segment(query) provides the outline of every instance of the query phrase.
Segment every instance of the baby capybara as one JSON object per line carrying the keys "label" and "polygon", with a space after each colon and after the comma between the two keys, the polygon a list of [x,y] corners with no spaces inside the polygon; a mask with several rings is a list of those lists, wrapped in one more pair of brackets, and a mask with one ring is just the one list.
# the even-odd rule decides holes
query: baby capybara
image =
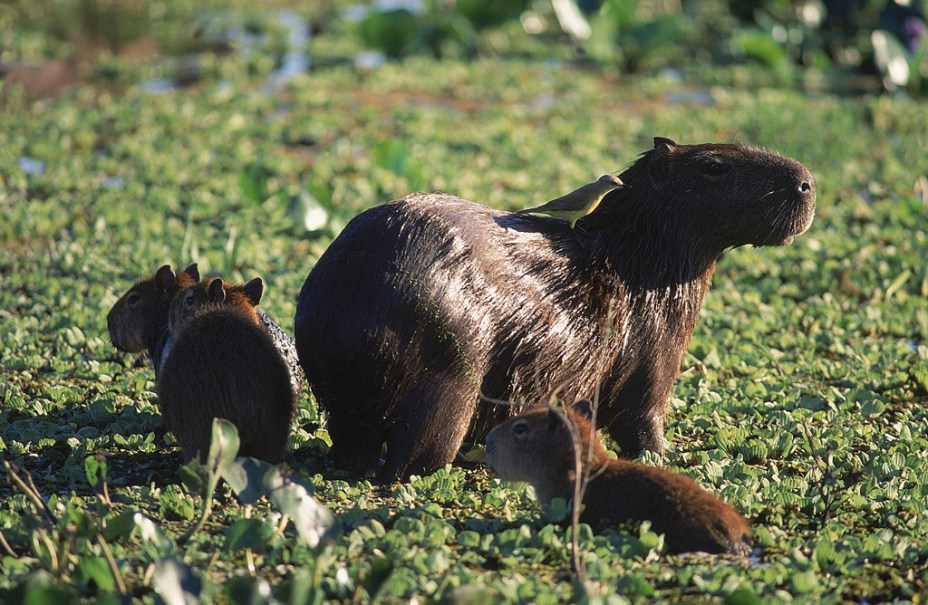
{"label": "baby capybara", "polygon": [[[178,290],[198,284],[200,277],[195,263],[175,275],[168,265],[162,266],[154,275],[141,279],[118,300],[108,314],[107,320],[111,341],[117,349],[134,353],[146,351],[154,366],[157,377],[165,359],[173,347],[173,339],[168,328],[168,306]],[[281,357],[287,364],[291,377],[291,387],[295,396],[299,395],[305,375],[298,361],[293,340],[266,314],[253,308],[260,300],[263,290],[263,281],[257,278],[243,285],[223,282],[226,297],[225,304],[236,305],[250,315],[254,315],[271,337]],[[206,283],[200,289],[205,293]]]}
{"label": "baby capybara", "polygon": [[[575,445],[577,438],[583,474],[590,478],[582,500],[581,519],[586,522],[609,521],[617,523],[650,520],[655,533],[665,534],[665,546],[669,553],[699,551],[715,553],[749,554],[750,548],[746,540],[749,533],[748,523],[734,508],[702,488],[690,478],[667,470],[623,460],[611,459],[591,427],[589,402],[583,401],[568,410],[558,411],[542,405],[491,430],[487,437],[487,464],[501,479],[526,482],[533,486],[538,500],[545,503],[557,497],[573,499],[576,476]],[[566,423],[573,424],[573,432]]]}
{"label": "baby capybara", "polygon": [[480,395],[512,401],[538,401],[562,386],[560,396],[569,400],[589,399],[599,388],[601,405],[598,420],[619,444],[624,456],[662,450],[665,406],[719,256],[733,247],[789,244],[812,224],[815,202],[814,178],[801,163],[768,151],[736,144],[679,145],[668,139],[656,138],[653,147],[619,176],[626,187],[611,192],[573,230],[562,220],[500,212],[447,194],[416,194],[366,211],[354,218],[318,261],[306,279],[298,303],[294,329],[298,353],[316,398],[328,412],[333,456],[337,465],[360,473],[376,467],[384,442],[388,452],[378,480],[388,481],[432,470],[451,461],[465,436],[474,441],[511,414],[508,408],[477,403]]}
{"label": "baby capybara", "polygon": [[207,279],[189,287],[183,289],[183,304],[172,304],[169,312],[179,316],[168,320],[173,323],[177,323],[190,316],[204,306],[211,305],[231,305],[242,311],[254,325],[261,325],[256,307],[260,302],[263,292],[263,281],[259,276],[242,285],[237,285],[218,278]]}
{"label": "baby capybara", "polygon": [[108,329],[112,343],[118,350],[133,353],[147,352],[156,372],[156,378],[160,371],[165,349],[170,349],[174,344],[168,328],[168,312],[170,303],[174,296],[180,289],[194,285],[200,280],[197,264],[193,263],[176,275],[169,265],[162,266],[151,276],[139,280],[117,301],[107,315]]}
{"label": "baby capybara", "polygon": [[239,455],[256,457],[272,463],[279,462],[283,457],[295,408],[295,398],[290,386],[289,372],[267,332],[255,322],[254,314],[224,303],[226,297],[222,280],[217,278],[211,281],[206,289],[207,298],[198,298],[197,285],[176,293],[170,309],[170,329],[174,338],[173,349],[164,361],[157,385],[159,400],[166,426],[177,438],[186,461],[199,454],[203,459],[208,452],[213,418],[226,418],[237,427],[240,439]]}

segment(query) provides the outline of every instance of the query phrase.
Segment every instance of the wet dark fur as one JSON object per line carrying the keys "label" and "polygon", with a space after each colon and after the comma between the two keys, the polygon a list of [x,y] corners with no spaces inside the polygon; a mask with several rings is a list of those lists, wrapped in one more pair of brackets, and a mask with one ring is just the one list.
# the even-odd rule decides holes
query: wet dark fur
{"label": "wet dark fur", "polygon": [[545,407],[532,410],[493,429],[487,437],[487,463],[496,474],[506,480],[527,482],[534,486],[538,500],[545,503],[558,496],[567,500],[574,498],[575,463],[572,436],[565,422],[571,422],[579,439],[582,465],[590,479],[583,498],[582,520],[586,522],[609,521],[619,523],[631,520],[651,520],[653,531],[664,534],[667,552],[684,552],[697,551],[746,555],[750,550],[747,540],[749,526],[742,516],[732,507],[704,489],[688,477],[663,469],[610,458],[591,428],[588,418],[574,410],[568,410],[563,415]]}
{"label": "wet dark fur", "polygon": [[238,429],[241,443],[238,455],[255,457],[274,463],[280,461],[284,455],[295,405],[288,369],[266,331],[255,323],[252,317],[235,307],[205,305],[186,318],[172,310],[171,318],[182,317],[182,324],[171,322],[175,340],[173,349],[164,361],[157,387],[160,404],[167,428],[177,437],[185,461],[200,453],[203,458],[208,453],[213,417],[229,419]]}
{"label": "wet dark fur", "polygon": [[562,398],[591,398],[598,385],[601,390],[600,420],[627,455],[662,450],[664,408],[720,253],[744,244],[775,245],[788,243],[811,224],[815,198],[813,177],[801,164],[777,154],[738,145],[678,145],[666,139],[655,139],[655,146],[619,176],[628,187],[611,193],[572,231],[564,221],[500,212],[447,194],[418,194],[365,211],[351,222],[320,259],[307,278],[299,297],[295,326],[297,350],[315,396],[328,412],[335,463],[360,473],[375,467],[385,442],[388,456],[378,478],[385,481],[429,471],[451,461],[465,436],[475,441],[511,413],[507,409],[478,403],[478,393],[512,401],[538,401],[563,384]]}

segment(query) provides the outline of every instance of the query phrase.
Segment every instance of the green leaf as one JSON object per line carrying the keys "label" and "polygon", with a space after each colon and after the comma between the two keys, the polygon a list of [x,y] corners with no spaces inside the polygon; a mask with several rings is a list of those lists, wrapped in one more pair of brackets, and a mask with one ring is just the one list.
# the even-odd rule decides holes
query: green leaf
{"label": "green leaf", "polygon": [[362,585],[367,592],[372,603],[376,600],[385,584],[393,573],[394,567],[392,559],[385,557],[378,557],[372,561],[370,569],[362,581]]}
{"label": "green leaf", "polygon": [[618,592],[631,596],[638,596],[649,597],[654,596],[654,587],[644,578],[639,575],[626,575],[619,580],[616,587]]}
{"label": "green leaf", "polygon": [[251,458],[242,457],[229,464],[224,473],[223,477],[243,503],[252,504],[265,495],[279,511],[291,517],[301,539],[310,547],[315,547],[321,539],[334,525],[334,516],[312,497],[312,487],[303,482],[285,477],[278,468],[265,462]]}
{"label": "green leaf", "polygon": [[562,498],[558,497],[553,499],[548,503],[542,505],[543,515],[544,521],[548,523],[559,523],[569,518],[571,511],[570,502]]}
{"label": "green leaf", "polygon": [[886,409],[886,405],[878,399],[874,398],[861,404],[861,414],[865,417],[872,417],[881,415]]}
{"label": "green leaf", "polygon": [[43,572],[30,579],[24,598],[22,600],[22,605],[67,605],[80,602],[77,596],[73,591],[53,584],[51,578]]}
{"label": "green leaf", "polygon": [[769,68],[780,68],[788,63],[788,55],[783,47],[767,33],[759,31],[741,33],[735,37],[735,45],[741,49],[748,57],[763,64]]}
{"label": "green leaf", "polygon": [[928,363],[920,363],[913,366],[911,370],[911,377],[919,389],[924,393],[928,393]]}
{"label": "green leaf", "polygon": [[230,525],[226,531],[226,540],[225,547],[227,551],[232,551],[244,548],[256,548],[267,543],[273,534],[274,529],[259,519],[253,518],[237,519]]}
{"label": "green leaf", "polygon": [[101,481],[105,481],[107,468],[105,457],[96,455],[85,456],[84,463],[84,469],[88,482],[91,487],[96,487]]}
{"label": "green leaf", "polygon": [[157,561],[173,555],[176,550],[176,544],[168,537],[164,533],[158,525],[152,520],[140,513],[137,512],[132,516],[141,539],[143,548],[151,561]]}
{"label": "green leaf", "polygon": [[238,179],[238,183],[244,197],[248,200],[254,203],[262,203],[269,195],[267,184],[268,172],[262,165],[253,163],[248,165],[239,172]]}
{"label": "green leaf", "polygon": [[281,512],[291,517],[299,536],[305,544],[311,547],[317,546],[320,540],[328,534],[334,527],[335,519],[331,512],[312,497],[312,488],[303,483],[285,478],[275,467],[264,479],[271,502]]}
{"label": "green leaf", "polygon": [[382,51],[388,57],[397,57],[401,56],[411,49],[419,30],[418,20],[412,13],[405,9],[388,10],[384,11],[374,9],[359,23],[358,30],[362,40],[367,47]]}
{"label": "green leaf", "polygon": [[213,418],[210,448],[206,463],[207,478],[204,496],[204,501],[212,498],[219,480],[225,470],[235,459],[239,449],[240,443],[237,429],[233,423],[223,418]]}
{"label": "green leaf", "polygon": [[201,580],[190,567],[183,562],[171,559],[167,559],[157,563],[152,579],[152,585],[156,593],[165,601],[166,605],[193,605],[201,602],[201,593],[203,589],[203,584]]}
{"label": "green leaf", "polygon": [[86,585],[92,582],[96,585],[96,589],[101,592],[110,592],[115,590],[115,580],[111,570],[105,558],[89,556],[84,555],[79,559],[76,568],[81,582]]}
{"label": "green leaf", "polygon": [[265,495],[265,489],[264,478],[267,473],[272,470],[273,466],[263,461],[249,457],[240,457],[232,462],[224,471],[222,476],[243,504],[254,504],[260,498]]}
{"label": "green leaf", "polygon": [[904,269],[890,284],[886,290],[886,298],[888,299],[892,298],[895,293],[900,290],[911,277],[912,275],[912,271],[908,269]]}
{"label": "green leaf", "polygon": [[797,572],[790,578],[790,582],[794,590],[799,593],[804,594],[814,591],[819,585],[818,579],[816,575],[812,570],[801,572]]}
{"label": "green leaf", "polygon": [[765,602],[760,597],[748,588],[739,588],[725,597],[725,605],[761,605]]}
{"label": "green leaf", "polygon": [[186,521],[194,518],[196,511],[196,507],[193,500],[190,496],[177,486],[169,485],[164,488],[162,492],[162,496],[159,501],[159,509],[161,516],[167,520],[176,521]]}
{"label": "green leaf", "polygon": [[135,517],[136,511],[128,510],[107,519],[102,532],[107,541],[114,541],[126,538],[136,525]]}

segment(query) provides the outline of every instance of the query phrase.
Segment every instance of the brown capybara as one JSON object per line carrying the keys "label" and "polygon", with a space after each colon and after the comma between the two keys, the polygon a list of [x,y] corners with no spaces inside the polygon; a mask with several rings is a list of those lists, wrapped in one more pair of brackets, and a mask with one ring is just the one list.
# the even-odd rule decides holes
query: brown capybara
{"label": "brown capybara", "polygon": [[[190,287],[176,294],[169,313],[174,346],[164,360],[157,384],[159,402],[167,427],[177,438],[185,461],[199,454],[202,460],[208,454],[213,418],[226,418],[237,427],[240,439],[239,455],[255,457],[275,464],[283,458],[295,409],[295,396],[291,389],[289,372],[267,332],[254,322],[254,317],[236,306],[208,303],[189,311]],[[223,282],[218,278],[209,282],[208,291],[222,290]]]}
{"label": "brown capybara", "polygon": [[[666,551],[675,553],[697,551],[746,555],[751,551],[747,539],[750,530],[747,522],[734,508],[702,488],[690,478],[667,470],[623,460],[611,459],[591,427],[589,402],[583,401],[568,410],[559,411],[547,406],[539,406],[494,428],[487,436],[486,458],[489,468],[503,480],[528,482],[533,486],[538,500],[543,503],[559,497],[569,500],[573,498],[576,477],[575,444],[578,439],[583,474],[589,478],[582,501],[581,520],[591,523],[602,521],[621,522],[650,520],[654,532],[665,535]],[[573,424],[573,432],[566,423]]]}
{"label": "brown capybara", "polygon": [[719,256],[735,246],[786,245],[810,226],[816,205],[813,175],[801,163],[768,151],[735,144],[679,145],[668,139],[656,137],[654,147],[619,175],[626,187],[611,192],[573,230],[562,220],[500,212],[447,194],[416,194],[366,211],[354,218],[318,261],[304,283],[297,305],[295,336],[298,354],[316,399],[328,412],[335,464],[360,473],[376,467],[384,442],[388,450],[377,480],[384,482],[435,469],[451,461],[465,437],[475,442],[511,414],[509,408],[478,403],[480,394],[513,402],[542,400],[556,390],[566,400],[590,399],[600,389],[599,425],[607,428],[626,456],[663,449],[663,419],[667,400]]}
{"label": "brown capybara", "polygon": [[218,278],[207,279],[189,287],[184,288],[177,294],[183,297],[181,303],[176,301],[170,305],[169,322],[173,324],[179,324],[204,307],[228,305],[238,308],[255,325],[260,326],[261,322],[255,307],[259,304],[263,293],[263,280],[259,276],[242,285],[231,283]]}
{"label": "brown capybara", "polygon": [[[140,280],[121,297],[109,312],[107,319],[110,336],[115,347],[121,350],[136,353],[147,351],[154,366],[157,378],[163,363],[173,346],[173,339],[168,328],[168,307],[178,289],[189,287],[199,283],[199,274],[196,263],[175,276],[167,264],[160,268],[154,275]],[[253,308],[260,300],[263,290],[263,281],[258,278],[242,285],[223,282],[227,304],[237,305],[251,315],[255,314],[263,327],[271,337],[280,355],[287,365],[291,375],[291,386],[295,396],[299,395],[305,377],[298,360],[293,340],[266,314]]]}
{"label": "brown capybara", "polygon": [[162,358],[165,348],[170,349],[173,343],[168,327],[168,310],[172,299],[179,290],[196,284],[199,280],[198,268],[194,262],[181,272],[175,274],[169,265],[162,266],[152,275],[136,282],[114,305],[107,315],[108,329],[112,343],[117,349],[132,353],[147,352],[153,364],[157,376],[160,372]]}

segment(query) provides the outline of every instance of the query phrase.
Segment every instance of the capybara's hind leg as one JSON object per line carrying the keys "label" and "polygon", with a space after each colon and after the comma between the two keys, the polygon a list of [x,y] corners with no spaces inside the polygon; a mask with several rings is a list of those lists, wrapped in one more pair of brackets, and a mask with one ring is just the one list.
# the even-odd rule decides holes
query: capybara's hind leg
{"label": "capybara's hind leg", "polygon": [[[385,464],[378,475],[378,482],[387,483],[407,478],[410,474],[419,474],[432,471],[451,462],[459,449],[470,424],[476,400],[476,394],[471,392],[469,388],[446,388],[450,383],[432,379],[424,388],[415,389],[403,399],[398,407],[399,413],[387,436],[387,452]],[[432,391],[435,384],[443,384],[447,386],[440,395]]]}
{"label": "capybara's hind leg", "polygon": [[353,427],[351,421],[343,418],[336,414],[331,414],[327,426],[333,445],[331,451],[331,456],[336,467],[362,476],[369,471],[376,468],[378,463],[385,439],[381,431],[373,431],[355,423]]}

